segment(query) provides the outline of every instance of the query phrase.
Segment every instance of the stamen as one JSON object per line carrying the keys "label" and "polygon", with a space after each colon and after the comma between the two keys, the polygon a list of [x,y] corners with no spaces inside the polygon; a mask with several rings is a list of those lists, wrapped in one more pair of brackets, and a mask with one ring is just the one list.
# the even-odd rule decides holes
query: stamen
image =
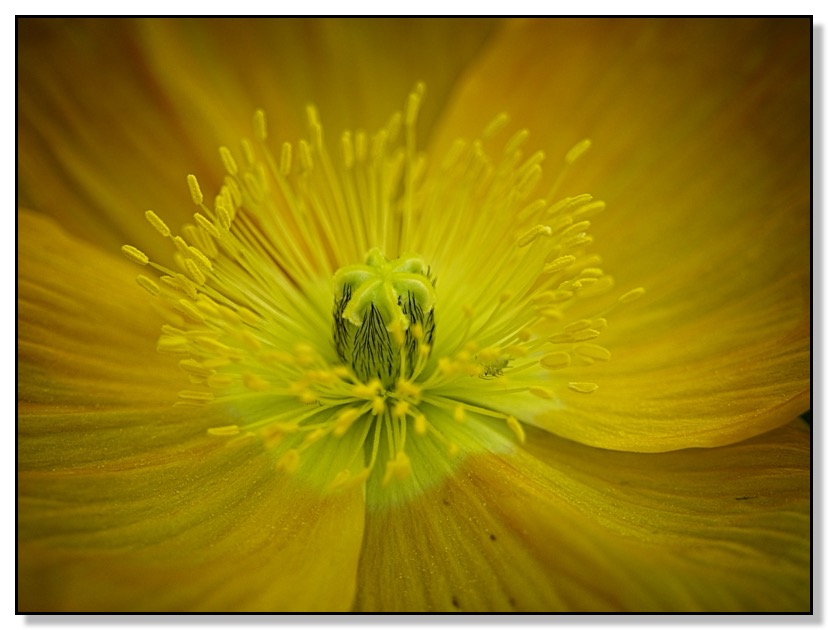
{"label": "stamen", "polygon": [[618,302],[622,304],[626,304],[638,299],[645,294],[645,289],[641,288],[637,288],[628,292],[624,294],[619,298],[618,297]]}
{"label": "stamen", "polygon": [[568,385],[569,389],[573,391],[578,393],[582,393],[586,394],[594,392],[598,389],[598,385],[594,383],[582,382],[570,382]]}
{"label": "stamen", "polygon": [[193,203],[198,206],[202,205],[204,198],[199,185],[197,179],[195,175],[189,174],[187,177],[187,181]]}
{"label": "stamen", "polygon": [[141,265],[146,265],[149,261],[149,257],[145,254],[136,248],[132,246],[128,245],[122,245],[121,251],[131,260]]}
{"label": "stamen", "polygon": [[162,236],[166,237],[170,235],[170,230],[166,224],[157,216],[155,212],[151,211],[146,211],[145,216],[148,221]]}

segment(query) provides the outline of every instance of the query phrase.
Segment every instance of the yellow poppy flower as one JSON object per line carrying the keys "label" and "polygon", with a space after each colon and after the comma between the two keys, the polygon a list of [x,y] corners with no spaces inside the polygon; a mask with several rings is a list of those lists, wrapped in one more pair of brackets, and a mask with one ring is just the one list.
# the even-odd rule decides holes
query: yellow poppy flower
{"label": "yellow poppy flower", "polygon": [[19,611],[806,611],[810,609],[810,431],[797,417],[810,405],[809,20],[26,20],[19,21],[18,400],[18,607]]}

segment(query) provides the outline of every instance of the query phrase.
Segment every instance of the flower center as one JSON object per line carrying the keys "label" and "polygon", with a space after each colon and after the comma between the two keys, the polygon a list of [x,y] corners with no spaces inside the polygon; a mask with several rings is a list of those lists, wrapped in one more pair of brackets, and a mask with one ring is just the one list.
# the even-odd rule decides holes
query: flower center
{"label": "flower center", "polygon": [[[277,470],[297,475],[326,490],[367,482],[370,496],[406,496],[449,475],[465,453],[513,448],[525,439],[523,422],[549,429],[549,414],[564,407],[561,394],[592,395],[598,385],[567,374],[610,358],[610,351],[598,344],[609,310],[642,294],[639,288],[607,302],[613,280],[600,269],[600,258],[588,252],[590,221],[605,205],[586,194],[556,200],[560,174],[546,195],[533,195],[541,180],[542,152],[523,156],[526,131],[515,133],[496,160],[483,147],[508,121],[498,116],[477,141],[458,140],[443,159],[432,165],[415,148],[415,126],[423,88],[419,87],[373,138],[361,131],[342,133],[338,160],[328,153],[314,108],[309,109],[310,141],[282,145],[278,153],[271,152],[263,112],[254,117],[257,144],[241,141],[241,160],[225,147],[219,149],[227,178],[209,206],[194,175],[186,178],[198,213],[177,235],[151,210],[145,217],[173,246],[170,264],[159,264],[131,245],[122,249],[127,258],[156,270],[155,277],[140,275],[137,282],[156,298],[168,319],[158,343],[158,351],[177,357],[190,386],[180,391],[178,405],[215,406],[218,422],[207,433],[230,444],[257,442],[272,456]],[[584,141],[567,153],[564,171],[588,148]],[[440,305],[433,268],[440,272]]]}
{"label": "flower center", "polygon": [[333,339],[338,358],[345,364],[351,366],[358,378],[366,382],[376,377],[386,389],[392,389],[400,374],[409,379],[417,371],[421,370],[430,353],[435,329],[434,312],[436,293],[426,267],[421,258],[414,256],[406,256],[390,261],[375,247],[366,256],[365,264],[347,266],[339,269],[334,276]]}

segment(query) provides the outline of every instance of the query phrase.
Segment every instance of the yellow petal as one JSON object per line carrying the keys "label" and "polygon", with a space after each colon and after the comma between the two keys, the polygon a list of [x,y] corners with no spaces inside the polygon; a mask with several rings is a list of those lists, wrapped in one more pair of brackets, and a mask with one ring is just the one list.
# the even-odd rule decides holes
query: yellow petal
{"label": "yellow petal", "polygon": [[368,511],[356,606],[362,610],[492,611],[497,610],[563,611],[804,611],[809,609],[810,554],[809,543],[809,432],[800,422],[740,444],[716,449],[693,449],[666,454],[648,455],[603,451],[532,431],[527,441],[530,452],[520,451],[511,456],[473,456],[451,480],[410,504],[394,510]]}
{"label": "yellow petal", "polygon": [[364,512],[360,487],[325,496],[276,472],[272,458],[253,442],[230,447],[214,441],[212,446],[192,447],[186,457],[164,463],[156,456],[107,467],[80,467],[56,472],[22,473],[19,477],[19,611],[62,611],[289,611],[348,610],[353,599]]}
{"label": "yellow petal", "polygon": [[207,428],[224,426],[239,411],[220,406],[172,408],[184,377],[174,361],[154,351],[160,322],[135,279],[135,266],[65,234],[48,218],[21,210],[19,217],[19,385],[18,394],[19,608],[26,611],[241,610],[348,610],[355,587],[355,572],[362,531],[363,499],[360,485],[327,497],[278,473],[273,456],[256,436],[223,437],[208,434]]}
{"label": "yellow petal", "polygon": [[[619,288],[616,296],[636,287],[646,288],[645,297],[611,314],[600,343],[613,354],[610,363],[547,374],[548,385],[561,399],[554,408],[530,397],[508,411],[566,437],[601,447],[649,451],[725,444],[757,434],[785,422],[807,409],[810,390],[809,252],[810,214],[810,21],[809,20],[547,20],[518,22],[502,33],[464,83],[440,128],[436,144],[445,147],[460,130],[475,131],[501,110],[532,132],[527,150],[541,148],[550,156],[561,156],[582,137],[592,138],[592,149],[570,171],[560,195],[589,192],[607,201],[607,209],[592,227],[594,249]],[[587,397],[566,387],[569,382],[598,384],[598,389]],[[561,161],[553,157],[546,168],[550,179],[558,172]]]}
{"label": "yellow petal", "polygon": [[70,232],[87,235],[108,247],[119,247],[126,238],[144,247],[150,256],[161,261],[166,251],[142,217],[146,210],[157,210],[176,229],[192,217],[184,177],[194,171],[209,190],[217,189],[223,175],[217,155],[222,144],[237,152],[239,138],[253,136],[252,113],[262,107],[279,125],[279,139],[295,141],[297,135],[306,133],[305,105],[317,102],[330,130],[338,136],[347,127],[378,128],[418,81],[427,81],[432,108],[424,114],[430,129],[462,70],[498,24],[497,20],[263,20],[71,19],[20,21],[18,71],[21,78],[19,100],[20,203],[57,217]]}
{"label": "yellow petal", "polygon": [[170,406],[175,402],[178,390],[182,388],[182,374],[175,361],[167,360],[156,351],[155,344],[163,319],[153,311],[146,292],[134,281],[139,268],[114,251],[110,254],[65,233],[52,220],[21,209],[18,214],[18,400],[21,405],[42,410],[79,411]]}

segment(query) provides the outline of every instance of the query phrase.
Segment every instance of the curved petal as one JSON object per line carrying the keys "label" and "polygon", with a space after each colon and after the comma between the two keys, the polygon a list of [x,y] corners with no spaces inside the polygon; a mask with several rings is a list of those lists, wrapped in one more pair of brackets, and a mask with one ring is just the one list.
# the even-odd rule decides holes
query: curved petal
{"label": "curved petal", "polygon": [[[561,195],[590,192],[607,201],[609,210],[594,221],[595,249],[622,292],[641,286],[647,295],[618,314],[613,313],[601,341],[614,355],[608,365],[549,374],[547,386],[561,393],[559,410],[550,410],[544,401],[527,399],[514,406],[523,419],[575,440],[607,448],[651,451],[725,444],[757,434],[785,422],[807,409],[810,389],[809,250],[809,180],[810,26],[809,20],[523,20],[506,29],[472,70],[441,124],[435,146],[447,146],[457,133],[476,134],[500,110],[534,133],[527,149],[542,147],[555,163],[578,139],[591,137],[594,149],[570,173]],[[597,382],[598,390],[586,396],[568,391],[567,382]],[[612,304],[595,298],[595,311]]]}
{"label": "curved petal", "polygon": [[[176,400],[176,393],[184,382],[174,360],[162,357],[156,350],[154,340],[158,337],[163,320],[153,309],[148,294],[134,281],[140,269],[118,254],[111,254],[67,235],[50,218],[21,209],[18,213],[18,399],[23,406],[76,411],[169,406]],[[152,369],[136,370],[137,365],[152,366]]]}
{"label": "curved petal", "polygon": [[303,108],[312,101],[318,104],[329,131],[337,137],[346,126],[378,127],[400,106],[416,81],[426,81],[436,108],[426,114],[432,122],[469,59],[479,50],[499,22],[491,20],[107,19],[22,19],[19,23],[18,77],[19,179],[20,203],[58,217],[67,229],[113,248],[127,242],[136,244],[157,260],[166,252],[142,217],[145,210],[154,209],[175,227],[189,220],[194,211],[185,181],[187,173],[197,173],[206,190],[216,190],[224,174],[217,150],[221,144],[236,149],[240,138],[252,135],[252,112],[261,107],[269,113],[277,140],[291,140],[307,131]]}
{"label": "curved petal", "polygon": [[361,489],[325,496],[276,472],[274,459],[258,440],[245,436],[229,439],[208,435],[207,429],[232,423],[231,409],[217,407],[173,407],[178,389],[186,380],[173,361],[155,352],[152,342],[161,322],[134,281],[135,267],[68,236],[42,215],[19,212],[18,465],[19,609],[24,611],[243,610],[345,610],[351,605],[362,530],[363,500]]}
{"label": "curved petal", "polygon": [[458,473],[440,487],[395,510],[368,511],[356,606],[361,610],[500,611],[807,611],[809,607],[809,431],[800,421],[738,445],[651,455],[605,451],[529,430],[526,450],[509,455],[471,457]]}
{"label": "curved petal", "polygon": [[348,610],[353,599],[364,512],[361,489],[324,496],[275,472],[273,460],[255,443],[236,444],[229,448],[206,439],[167,461],[160,447],[149,456],[120,461],[115,464],[58,471],[22,472],[19,476],[18,609],[25,612],[104,611],[291,611]]}

